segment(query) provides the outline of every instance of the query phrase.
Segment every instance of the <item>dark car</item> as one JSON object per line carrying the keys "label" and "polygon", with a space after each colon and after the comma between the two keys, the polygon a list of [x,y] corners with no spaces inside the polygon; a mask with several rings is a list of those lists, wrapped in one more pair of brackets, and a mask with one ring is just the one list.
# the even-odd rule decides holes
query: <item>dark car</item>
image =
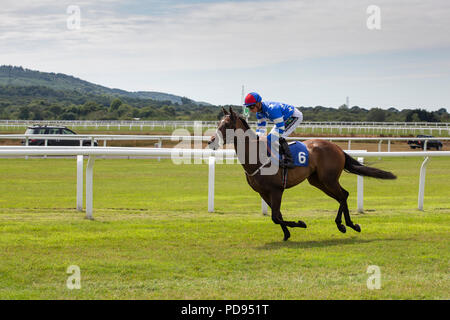
{"label": "dark car", "polygon": [[[424,149],[425,143],[426,140],[410,140],[407,142],[411,149],[414,149],[419,148]],[[443,146],[442,142],[438,140],[428,140],[427,143],[427,149],[436,148],[436,150],[441,150]],[[417,138],[431,138],[434,136],[426,135],[418,135]]]}
{"label": "dark car", "polygon": [[[62,126],[29,126],[24,134],[34,135],[35,134],[42,135],[46,134],[69,135],[76,135],[76,133],[66,127]],[[46,141],[48,146],[80,146],[80,140],[74,139],[50,139]],[[29,139],[28,145],[45,145],[45,140],[39,139]],[[83,140],[83,146],[91,146],[91,140]],[[94,141],[94,146],[98,145],[97,141]],[[25,145],[25,141],[21,143]]]}

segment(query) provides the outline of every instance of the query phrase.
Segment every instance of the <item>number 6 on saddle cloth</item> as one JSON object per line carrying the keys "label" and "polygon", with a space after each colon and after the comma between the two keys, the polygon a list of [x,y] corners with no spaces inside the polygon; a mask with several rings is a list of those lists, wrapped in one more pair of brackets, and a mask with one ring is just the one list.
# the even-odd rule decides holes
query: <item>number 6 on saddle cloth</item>
{"label": "number 6 on saddle cloth", "polygon": [[[309,153],[307,148],[305,144],[296,140],[295,142],[289,143],[289,148],[293,158],[295,166],[307,167],[309,162]],[[278,143],[277,138],[270,133],[267,137],[268,156],[270,156],[272,161],[276,161],[276,162],[280,160],[280,155],[275,152],[270,151],[272,150],[271,145]]]}

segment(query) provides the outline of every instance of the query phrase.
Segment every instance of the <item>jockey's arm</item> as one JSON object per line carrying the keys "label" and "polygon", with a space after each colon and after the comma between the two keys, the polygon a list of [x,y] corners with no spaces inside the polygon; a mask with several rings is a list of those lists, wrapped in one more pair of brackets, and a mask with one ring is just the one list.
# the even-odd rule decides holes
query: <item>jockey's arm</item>
{"label": "jockey's arm", "polygon": [[285,130],[285,125],[283,115],[281,111],[281,108],[274,108],[271,114],[272,118],[272,120],[275,124],[275,126],[272,130],[271,133],[279,138],[284,134]]}
{"label": "jockey's arm", "polygon": [[257,125],[256,134],[259,136],[264,136],[266,132],[267,120],[264,116],[257,113],[256,115],[257,119]]}
{"label": "jockey's arm", "polygon": [[279,149],[279,139],[285,131],[285,129],[284,118],[280,107],[276,108],[273,108],[270,113],[271,119],[275,124],[275,125],[269,134],[267,138],[271,146],[272,152],[278,153]]}

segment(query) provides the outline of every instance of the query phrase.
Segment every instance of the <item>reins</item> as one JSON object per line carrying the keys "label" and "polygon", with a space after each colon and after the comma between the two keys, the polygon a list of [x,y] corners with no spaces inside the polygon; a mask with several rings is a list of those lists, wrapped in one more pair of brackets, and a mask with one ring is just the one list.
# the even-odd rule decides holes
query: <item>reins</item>
{"label": "reins", "polygon": [[[248,177],[252,177],[259,173],[260,172],[262,168],[271,163],[271,159],[269,157],[268,161],[267,161],[260,166],[252,173],[247,172],[244,166],[244,169],[243,167],[245,173]],[[281,180],[282,188],[285,189],[286,188],[287,180],[287,176],[288,170],[283,168],[282,175],[282,182]],[[237,119],[241,121],[242,125],[248,130],[251,130],[249,126],[246,121],[239,116],[237,116]],[[236,122],[232,124],[231,129],[237,130]],[[257,141],[259,140],[259,136],[257,134],[256,137]]]}
{"label": "reins", "polygon": [[269,158],[269,161],[268,161],[262,165],[256,170],[251,174],[248,173],[245,169],[244,167],[244,173],[245,171],[246,175],[251,177],[255,175],[265,166],[271,162]]}

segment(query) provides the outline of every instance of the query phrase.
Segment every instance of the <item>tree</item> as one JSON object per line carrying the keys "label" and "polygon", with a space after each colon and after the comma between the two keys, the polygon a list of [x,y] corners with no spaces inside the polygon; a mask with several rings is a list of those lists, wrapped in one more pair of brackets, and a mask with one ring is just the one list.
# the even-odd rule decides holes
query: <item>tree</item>
{"label": "tree", "polygon": [[118,98],[117,98],[113,100],[110,105],[110,109],[113,111],[114,111],[118,110],[121,105],[122,105],[122,101]]}
{"label": "tree", "polygon": [[184,105],[186,104],[190,104],[194,102],[190,99],[186,97],[182,97],[181,100],[182,104]]}
{"label": "tree", "polygon": [[28,120],[30,116],[30,111],[28,107],[26,106],[22,107],[19,110],[18,118],[24,120]]}
{"label": "tree", "polygon": [[162,109],[165,114],[166,112],[166,114],[171,116],[175,116],[176,113],[174,108],[171,106],[165,105]]}
{"label": "tree", "polygon": [[64,120],[75,120],[77,119],[77,115],[74,113],[70,112],[66,112],[62,114],[61,119]]}
{"label": "tree", "polygon": [[54,105],[50,107],[50,112],[57,116],[61,114],[63,110],[60,106],[56,105]]}
{"label": "tree", "polygon": [[426,110],[422,109],[414,109],[416,110],[411,110],[407,113],[406,117],[406,121],[409,122],[418,122],[422,121],[427,122],[435,122],[439,121],[436,117],[434,113],[427,112]]}
{"label": "tree", "polygon": [[128,117],[132,116],[132,109],[134,108],[127,104],[121,104],[117,111],[120,117],[128,116]]}
{"label": "tree", "polygon": [[36,108],[33,111],[33,120],[43,120],[44,118],[44,117],[41,110]]}
{"label": "tree", "polygon": [[385,121],[386,115],[385,116],[385,111],[379,108],[374,108],[370,110],[367,116],[367,121],[380,122],[381,122]]}
{"label": "tree", "polygon": [[435,112],[440,115],[444,115],[448,113],[447,112],[446,108],[441,108]]}
{"label": "tree", "polygon": [[93,101],[89,101],[79,108],[79,114],[83,115],[84,116],[88,114],[102,109],[102,106],[99,104]]}

